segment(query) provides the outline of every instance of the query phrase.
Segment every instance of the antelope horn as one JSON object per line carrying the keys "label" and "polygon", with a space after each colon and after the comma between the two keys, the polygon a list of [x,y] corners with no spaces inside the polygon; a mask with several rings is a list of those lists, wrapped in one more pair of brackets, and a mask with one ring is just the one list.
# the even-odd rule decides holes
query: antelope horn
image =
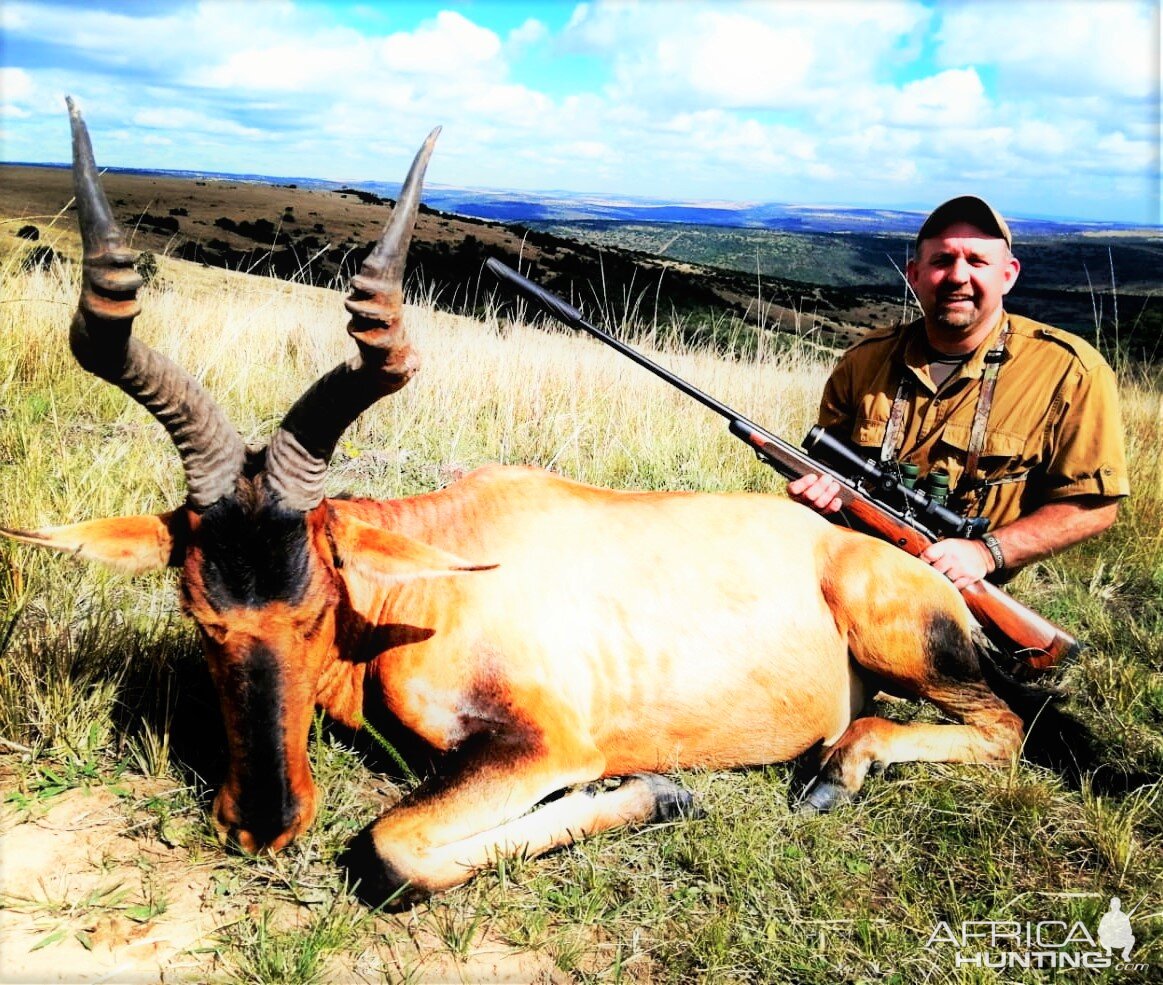
{"label": "antelope horn", "polygon": [[338,440],[355,419],[374,402],[402,388],[419,368],[419,357],[407,338],[403,322],[403,273],[418,211],[425,170],[440,130],[439,126],[430,133],[414,159],[389,222],[378,243],[351,282],[351,289],[345,305],[351,316],[347,330],[357,344],[357,354],[319,378],[294,404],[267,446],[266,473],[268,487],[285,507],[306,512],[322,501],[325,472]]}
{"label": "antelope horn", "polygon": [[87,127],[71,97],[66,97],[72,130],[74,187],[83,246],[83,270],[80,302],[70,328],[70,346],[79,364],[87,371],[118,386],[155,416],[171,437],[183,462],[190,505],[199,512],[233,492],[245,458],[245,447],[241,438],[201,385],[176,364],[131,335],[133,320],[140,310],[137,294],[142,282],[134,267],[136,253],[127,247],[123,231],[118,227],[99,181]]}

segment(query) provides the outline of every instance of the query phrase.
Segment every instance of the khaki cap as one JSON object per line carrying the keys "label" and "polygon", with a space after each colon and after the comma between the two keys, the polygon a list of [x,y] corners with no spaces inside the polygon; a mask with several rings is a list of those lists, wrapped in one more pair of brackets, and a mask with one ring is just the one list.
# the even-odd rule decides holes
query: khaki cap
{"label": "khaki cap", "polygon": [[927,218],[918,232],[915,243],[918,248],[922,240],[936,235],[952,224],[962,221],[969,222],[986,232],[994,233],[1005,241],[1008,247],[1012,247],[1012,234],[1007,224],[1000,214],[981,197],[966,195],[953,198],[938,206]]}

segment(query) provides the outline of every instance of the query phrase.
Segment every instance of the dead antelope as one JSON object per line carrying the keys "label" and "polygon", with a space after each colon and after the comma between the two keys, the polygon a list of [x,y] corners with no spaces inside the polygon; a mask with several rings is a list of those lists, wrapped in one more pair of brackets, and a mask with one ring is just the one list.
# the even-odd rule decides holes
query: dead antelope
{"label": "dead antelope", "polygon": [[[692,797],[660,772],[682,767],[724,768],[789,760],[818,745],[825,755],[803,805],[825,811],[857,793],[871,767],[911,760],[1001,764],[1017,754],[1024,722],[987,684],[965,603],[945,577],[888,544],[831,525],[805,508],[773,495],[612,492],[531,468],[487,467],[440,491],[401,500],[325,499],[323,477],[340,436],[364,409],[404,386],[419,366],[403,325],[402,274],[435,130],[417,154],[383,237],[353,281],[346,305],[357,353],[322,377],[294,404],[264,450],[251,452],[198,381],[131,335],[139,284],[130,250],[99,185],[87,130],[71,100],[76,195],[84,248],[83,287],[69,342],[81,366],[127,391],[166,427],[182,459],[189,497],[171,513],[87,522],[8,536],[134,571],[177,566],[183,610],[198,624],[230,746],[228,771],[212,809],[220,833],[248,852],[281,849],[313,822],[317,800],[306,751],[315,706],[343,724],[396,722],[445,754],[438,774],[369,825],[345,857],[367,901],[411,901],[460,884],[499,856],[542,853],[594,832],[687,814]],[[900,724],[859,714],[878,688],[929,699],[957,724]]]}

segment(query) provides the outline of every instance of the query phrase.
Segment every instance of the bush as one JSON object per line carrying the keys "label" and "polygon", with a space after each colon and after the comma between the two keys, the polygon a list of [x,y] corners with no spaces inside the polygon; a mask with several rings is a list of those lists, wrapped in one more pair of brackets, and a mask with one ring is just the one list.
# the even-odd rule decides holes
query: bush
{"label": "bush", "polygon": [[21,261],[21,270],[30,271],[37,269],[47,269],[60,262],[60,257],[52,248],[46,245],[39,245],[27,251]]}
{"label": "bush", "polygon": [[17,231],[16,235],[20,238],[35,242],[40,239],[40,233],[38,228],[33,225],[29,224],[23,226]]}
{"label": "bush", "polygon": [[159,267],[156,255],[149,251],[144,251],[138,257],[134,264],[134,269],[141,277],[144,285],[149,285],[157,276],[159,272]]}

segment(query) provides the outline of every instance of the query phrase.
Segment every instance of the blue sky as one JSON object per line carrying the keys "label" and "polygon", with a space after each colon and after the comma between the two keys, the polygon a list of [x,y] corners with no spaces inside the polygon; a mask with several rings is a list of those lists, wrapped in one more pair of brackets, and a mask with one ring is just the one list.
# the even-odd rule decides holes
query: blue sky
{"label": "blue sky", "polygon": [[364,180],[397,180],[429,128],[445,126],[428,180],[451,185],[656,197],[674,201],[778,202],[926,209],[947,197],[972,190],[1009,213],[1160,224],[1160,8],[1163,0],[814,0],[619,2],[326,2],[322,0],[4,0],[0,5],[0,158],[61,163],[69,157],[63,93],[77,96],[91,125],[99,161],[106,165]]}

